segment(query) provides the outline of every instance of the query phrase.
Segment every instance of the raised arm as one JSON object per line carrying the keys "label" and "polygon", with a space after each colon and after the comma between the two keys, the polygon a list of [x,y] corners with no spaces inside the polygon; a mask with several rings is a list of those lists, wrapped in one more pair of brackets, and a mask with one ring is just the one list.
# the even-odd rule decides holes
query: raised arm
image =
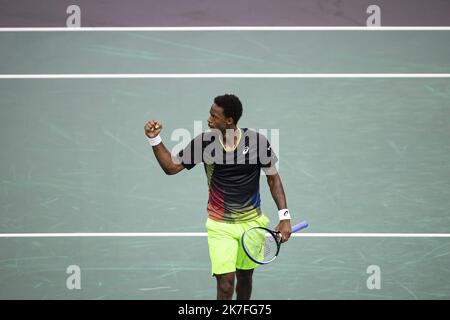
{"label": "raised arm", "polygon": [[179,172],[185,168],[183,164],[179,163],[175,163],[170,152],[167,149],[159,138],[159,134],[162,129],[162,124],[154,120],[150,120],[144,125],[145,134],[155,145],[152,146],[153,151],[156,158],[159,164],[163,170],[167,175],[171,175],[175,174]]}

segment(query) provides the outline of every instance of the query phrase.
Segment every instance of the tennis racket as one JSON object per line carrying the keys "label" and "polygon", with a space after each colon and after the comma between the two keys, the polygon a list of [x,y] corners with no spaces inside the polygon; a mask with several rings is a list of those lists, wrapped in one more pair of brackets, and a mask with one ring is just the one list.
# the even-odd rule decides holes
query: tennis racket
{"label": "tennis racket", "polygon": [[[258,264],[267,264],[275,260],[280,251],[281,243],[279,236],[279,232],[263,227],[252,227],[243,233],[241,240],[244,251],[251,260]],[[309,226],[307,221],[302,221],[292,227],[292,233],[295,233]]]}

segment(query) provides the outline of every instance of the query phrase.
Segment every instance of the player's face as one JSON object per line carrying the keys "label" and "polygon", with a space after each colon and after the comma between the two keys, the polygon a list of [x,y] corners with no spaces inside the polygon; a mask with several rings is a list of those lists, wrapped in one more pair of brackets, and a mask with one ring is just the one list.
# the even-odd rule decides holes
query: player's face
{"label": "player's face", "polygon": [[222,131],[226,130],[227,126],[227,120],[223,112],[223,109],[215,104],[213,104],[210,110],[210,115],[208,118],[208,126],[213,129],[217,129],[221,131]]}

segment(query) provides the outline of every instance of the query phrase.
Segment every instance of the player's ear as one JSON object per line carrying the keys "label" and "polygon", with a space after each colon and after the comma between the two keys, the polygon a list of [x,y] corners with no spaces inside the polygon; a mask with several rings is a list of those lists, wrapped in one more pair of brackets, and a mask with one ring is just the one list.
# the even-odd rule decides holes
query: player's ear
{"label": "player's ear", "polygon": [[228,117],[227,119],[226,117],[226,121],[227,125],[231,126],[232,125],[234,124],[234,121],[232,117]]}

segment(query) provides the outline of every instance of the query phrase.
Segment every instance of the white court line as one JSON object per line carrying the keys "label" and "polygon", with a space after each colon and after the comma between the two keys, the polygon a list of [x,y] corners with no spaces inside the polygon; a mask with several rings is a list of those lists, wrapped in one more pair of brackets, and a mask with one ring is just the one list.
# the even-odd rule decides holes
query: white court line
{"label": "white court line", "polygon": [[[150,232],[148,233],[0,233],[0,238],[45,238],[84,237],[207,237],[207,232],[169,232],[165,233],[161,232]],[[296,233],[291,235],[294,237],[315,237],[338,238],[419,238],[450,238],[450,233]]]}
{"label": "white court line", "polygon": [[450,78],[450,73],[205,73],[201,74],[197,73],[171,74],[173,73],[163,74],[152,73],[148,74],[115,74],[110,74],[0,74],[0,79],[74,79],[157,79],[168,78],[173,79],[196,78],[283,78]]}
{"label": "white court line", "polygon": [[189,32],[204,31],[450,31],[450,26],[383,26],[379,27],[357,26],[324,26],[320,27],[316,26],[202,26],[193,26],[191,27],[82,27],[78,28],[70,27],[36,27],[0,28],[0,32],[69,32],[118,31],[141,31],[160,32],[185,31]]}

